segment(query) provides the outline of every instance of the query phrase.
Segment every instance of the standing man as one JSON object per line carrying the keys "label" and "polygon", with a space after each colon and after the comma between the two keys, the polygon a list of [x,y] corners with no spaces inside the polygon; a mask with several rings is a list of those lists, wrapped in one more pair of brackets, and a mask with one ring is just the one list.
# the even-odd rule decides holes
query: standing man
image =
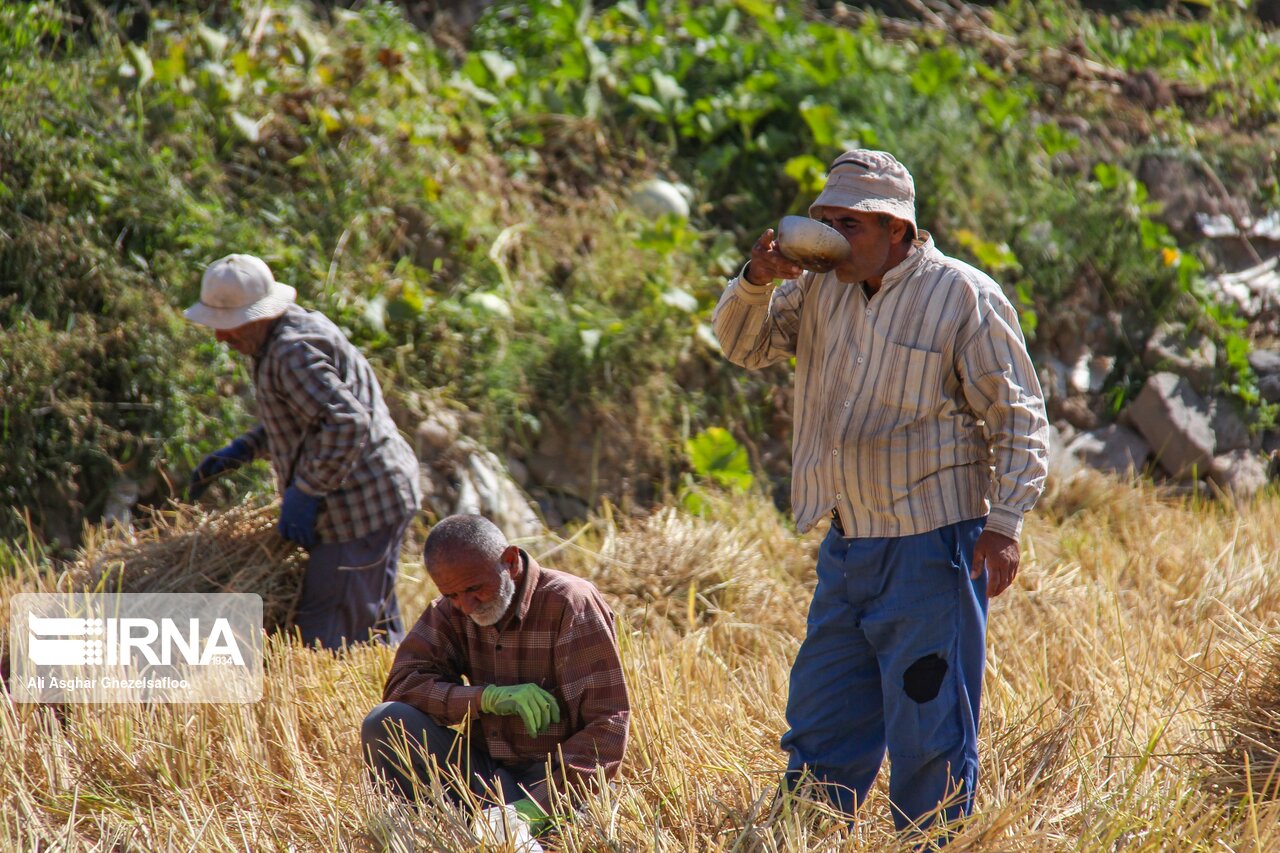
{"label": "standing man", "polygon": [[782,748],[790,753],[787,778],[792,787],[807,775],[826,790],[841,809],[851,815],[868,794],[887,748],[891,760],[890,799],[897,828],[925,827],[940,815],[949,822],[971,812],[978,770],[977,737],[988,597],[1001,594],[1016,576],[1023,519],[1044,488],[1048,430],[1042,394],[1013,308],[991,277],[938,251],[929,233],[916,231],[914,180],[904,166],[886,152],[854,149],[836,159],[809,215],[840,231],[853,249],[849,258],[827,274],[808,273],[782,255],[770,229],[759,238],[742,273],[729,283],[716,309],[713,326],[729,360],[749,369],[795,357],[792,503],[801,532],[831,517],[817,560],[818,581],[802,646],[793,665]]}
{"label": "standing man", "polygon": [[214,329],[217,340],[251,358],[260,423],[202,461],[193,473],[188,495],[195,500],[218,475],[268,454],[282,495],[279,533],[310,551],[294,624],[304,644],[332,649],[367,640],[396,644],[404,634],[394,587],[401,542],[422,498],[416,458],[391,419],[370,364],[330,320],[295,305],[295,288],[276,282],[269,267],[257,257],[234,253],[210,265],[203,276],[200,300],[184,313],[189,320]]}
{"label": "standing man", "polygon": [[[397,651],[380,703],[365,719],[362,729],[363,750],[375,779],[406,799],[413,799],[415,784],[428,781],[427,754],[442,768],[448,768],[482,801],[510,804],[536,834],[550,827],[555,792],[575,797],[590,789],[599,771],[607,780],[616,774],[625,753],[631,712],[610,610],[596,588],[587,580],[542,567],[522,549],[510,545],[495,524],[477,515],[454,515],[442,520],[431,530],[424,547],[424,566],[442,595],[429,605]],[[470,721],[466,734],[447,727]]]}

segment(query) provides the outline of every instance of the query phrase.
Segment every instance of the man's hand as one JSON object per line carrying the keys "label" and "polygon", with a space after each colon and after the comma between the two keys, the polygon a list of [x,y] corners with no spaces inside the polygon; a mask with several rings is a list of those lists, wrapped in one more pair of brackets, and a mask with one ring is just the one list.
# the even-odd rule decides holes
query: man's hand
{"label": "man's hand", "polygon": [[482,712],[501,715],[519,715],[524,723],[528,735],[532,737],[546,730],[551,724],[560,720],[560,711],[556,698],[536,684],[526,683],[512,686],[488,685],[482,693],[480,703]]}
{"label": "man's hand", "polygon": [[765,285],[776,279],[795,279],[803,273],[803,267],[782,255],[777,246],[774,229],[767,229],[760,237],[752,248],[750,263],[746,272],[746,280],[755,285]]}
{"label": "man's hand", "polygon": [[984,565],[988,572],[987,593],[989,598],[997,597],[1013,582],[1018,570],[1020,559],[1020,551],[1018,541],[994,531],[985,530],[980,536],[975,546],[972,563],[971,579],[980,578]]}
{"label": "man's hand", "polygon": [[312,548],[318,540],[315,529],[321,498],[306,494],[295,485],[291,485],[286,489],[282,502],[278,529],[281,536],[308,549]]}
{"label": "man's hand", "polygon": [[188,499],[194,501],[198,499],[215,479],[224,472],[237,469],[254,458],[254,454],[248,443],[241,438],[237,438],[225,447],[206,456],[194,470],[187,491]]}

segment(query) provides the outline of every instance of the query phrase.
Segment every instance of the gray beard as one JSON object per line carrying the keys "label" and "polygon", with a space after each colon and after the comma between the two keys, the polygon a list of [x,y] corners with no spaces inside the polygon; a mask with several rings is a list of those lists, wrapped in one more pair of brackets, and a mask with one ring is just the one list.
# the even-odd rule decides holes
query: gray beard
{"label": "gray beard", "polygon": [[499,589],[496,598],[488,604],[475,608],[469,617],[478,625],[486,627],[496,624],[505,614],[513,601],[516,590],[515,584],[508,571],[502,571]]}

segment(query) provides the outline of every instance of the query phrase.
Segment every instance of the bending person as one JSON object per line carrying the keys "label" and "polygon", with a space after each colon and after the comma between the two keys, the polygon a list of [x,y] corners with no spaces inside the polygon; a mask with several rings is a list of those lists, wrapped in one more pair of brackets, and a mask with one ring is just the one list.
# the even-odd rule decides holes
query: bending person
{"label": "bending person", "polygon": [[[584,579],[542,567],[524,551],[508,544],[500,530],[486,518],[455,514],[433,527],[424,546],[425,568],[441,594],[426,609],[397,651],[383,694],[384,701],[367,716],[361,729],[364,752],[374,779],[407,800],[430,775],[426,755],[461,779],[482,802],[511,804],[536,833],[551,826],[556,791],[575,798],[590,789],[599,771],[609,780],[618,772],[627,744],[630,710],[611,612],[596,588]],[[463,733],[448,727],[468,723]]]}

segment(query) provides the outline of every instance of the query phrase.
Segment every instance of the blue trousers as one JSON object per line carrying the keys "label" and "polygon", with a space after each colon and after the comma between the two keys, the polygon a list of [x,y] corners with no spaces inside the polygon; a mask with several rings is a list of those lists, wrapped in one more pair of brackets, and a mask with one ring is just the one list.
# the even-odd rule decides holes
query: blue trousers
{"label": "blue trousers", "polygon": [[325,649],[340,649],[345,644],[370,641],[397,644],[403,639],[404,629],[395,590],[400,550],[409,523],[407,519],[400,524],[392,525],[352,541],[317,544],[310,552],[294,623],[304,645],[309,647],[318,642]]}
{"label": "blue trousers", "polygon": [[973,551],[986,519],[975,519],[906,537],[845,539],[834,524],[821,545],[817,565],[818,582],[808,617],[806,635],[792,669],[786,716],[790,728],[780,743],[790,754],[786,781],[793,786],[806,777],[823,786],[833,802],[850,815],[866,799],[887,750],[891,760],[890,805],[898,830],[928,825],[939,812],[949,821],[971,812],[978,771],[977,733],[984,662],[987,605],[985,569],[977,580],[969,577]]}
{"label": "blue trousers", "polygon": [[[466,740],[459,732],[439,724],[414,706],[400,702],[385,702],[376,706],[366,717],[362,725],[362,743],[366,764],[373,780],[406,800],[413,800],[415,780],[425,784],[429,778],[428,756],[433,757],[441,769],[454,768],[474,795],[484,801],[495,800],[500,796],[502,802],[514,802],[527,796],[521,786],[533,787],[546,779],[546,762],[515,765],[502,765],[492,759],[481,743]],[[461,801],[461,792],[449,779],[445,792],[453,802]],[[401,757],[403,745],[406,738],[410,749],[408,764]]]}

